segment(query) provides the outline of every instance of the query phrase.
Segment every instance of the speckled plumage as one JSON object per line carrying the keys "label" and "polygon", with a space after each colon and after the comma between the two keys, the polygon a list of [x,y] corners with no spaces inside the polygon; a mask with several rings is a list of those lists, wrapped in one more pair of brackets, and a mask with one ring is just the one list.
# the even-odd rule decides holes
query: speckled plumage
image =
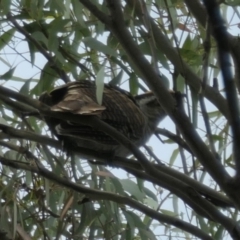
{"label": "speckled plumage", "polygon": [[[116,129],[127,137],[138,146],[143,145],[150,137],[160,121],[164,118],[166,114],[157,102],[152,93],[148,93],[140,95],[134,98],[131,94],[115,86],[105,84],[104,88],[102,105],[98,105],[96,98],[96,90],[95,83],[87,80],[78,81],[69,83],[56,88],[49,93],[44,93],[41,95],[39,100],[50,106],[52,111],[70,112],[79,115],[79,117],[84,117],[84,115],[95,115]],[[47,118],[45,119],[51,130],[63,143],[66,149],[69,144],[83,148],[92,149],[100,152],[114,154],[118,156],[126,156],[130,154],[128,150],[122,146],[108,135],[100,131],[87,126],[51,118]]]}

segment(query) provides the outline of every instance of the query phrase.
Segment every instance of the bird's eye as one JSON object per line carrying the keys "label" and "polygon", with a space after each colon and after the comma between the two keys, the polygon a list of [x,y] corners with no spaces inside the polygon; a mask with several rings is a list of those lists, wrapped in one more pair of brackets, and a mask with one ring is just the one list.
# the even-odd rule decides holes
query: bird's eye
{"label": "bird's eye", "polygon": [[158,106],[159,105],[157,99],[155,99],[153,100],[148,103],[147,102],[147,106],[151,107]]}

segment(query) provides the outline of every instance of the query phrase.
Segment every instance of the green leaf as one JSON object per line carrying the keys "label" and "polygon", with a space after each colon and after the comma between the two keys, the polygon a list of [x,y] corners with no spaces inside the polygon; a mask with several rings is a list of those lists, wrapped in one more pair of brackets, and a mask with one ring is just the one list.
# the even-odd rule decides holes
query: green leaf
{"label": "green leaf", "polygon": [[73,10],[74,13],[76,17],[78,22],[81,26],[85,28],[86,26],[85,22],[83,18],[82,10],[83,6],[78,0],[72,0]]}
{"label": "green leaf", "polygon": [[9,13],[11,4],[12,4],[11,0],[1,0],[0,3],[1,15],[5,15],[5,14]]}
{"label": "green leaf", "polygon": [[154,200],[151,198],[146,198],[144,201],[144,203],[152,209],[157,210],[158,206],[158,202]]}
{"label": "green leaf", "polygon": [[60,17],[55,18],[51,23],[49,26],[49,35],[51,34],[56,36],[56,38],[58,33],[63,33],[67,32],[71,29],[69,24],[71,24],[71,23],[70,19],[65,19],[60,16]]}
{"label": "green leaf", "polygon": [[33,67],[35,63],[35,52],[37,52],[38,51],[36,47],[32,42],[28,41],[27,43],[29,48],[30,56],[30,60]]}
{"label": "green leaf", "polygon": [[172,154],[170,158],[169,165],[171,167],[174,163],[179,153],[179,148],[175,149],[172,153]]}
{"label": "green leaf", "polygon": [[198,125],[198,95],[195,91],[191,91],[192,103],[192,119],[193,125],[196,129]]}
{"label": "green leaf", "polygon": [[[157,59],[165,69],[170,70],[169,64],[167,59],[163,53],[158,49],[156,49],[156,55]],[[145,41],[140,44],[139,43],[139,48],[141,49],[145,56],[146,55],[152,56],[152,51],[149,45],[148,41]]]}
{"label": "green leaf", "polygon": [[169,89],[170,85],[169,79],[163,74],[162,73],[160,77],[162,82],[167,89]]}
{"label": "green leaf", "polygon": [[135,74],[136,73],[131,73],[130,77],[129,82],[130,93],[133,95],[137,95],[138,91],[138,80]]}
{"label": "green leaf", "polygon": [[201,229],[202,230],[207,233],[209,232],[209,228],[207,223],[206,225],[205,219],[203,217],[199,216],[198,215],[198,219]]}
{"label": "green leaf", "polygon": [[236,6],[240,6],[240,0],[231,0],[223,2],[227,5],[234,7]]}
{"label": "green leaf", "polygon": [[123,76],[123,70],[122,70],[116,75],[118,76],[116,76],[108,83],[115,86],[120,84],[121,82],[121,80]]}
{"label": "green leaf", "polygon": [[0,36],[0,50],[1,50],[11,41],[13,36],[14,36],[16,29],[14,28],[12,28],[10,29],[6,32]]}
{"label": "green leaf", "polygon": [[21,88],[19,92],[20,93],[26,95],[30,94],[29,93],[30,88],[30,84],[32,79],[29,79],[28,81],[27,79]]}
{"label": "green leaf", "polygon": [[114,50],[108,46],[105,45],[99,41],[91,37],[86,37],[83,41],[87,47],[88,47],[97,51],[104,53],[104,54],[116,57],[118,57],[116,50]]}
{"label": "green leaf", "polygon": [[41,43],[44,43],[46,47],[47,45],[48,47],[48,40],[45,35],[41,32],[39,31],[35,31],[37,32],[32,33],[32,37],[37,41]]}
{"label": "green leaf", "polygon": [[128,211],[124,211],[123,209],[123,213],[127,221],[129,226],[130,226],[130,229],[134,230],[135,226],[134,220],[133,219],[131,215],[131,213],[130,215]]}
{"label": "green leaf", "polygon": [[6,72],[2,75],[1,74],[0,79],[7,80],[11,79],[16,68],[15,66],[14,68],[12,68]]}
{"label": "green leaf", "polygon": [[142,202],[143,202],[144,196],[143,192],[141,192],[137,184],[131,180],[129,179],[121,179],[120,182],[121,183],[124,190],[132,195],[138,200]]}
{"label": "green leaf", "polygon": [[4,118],[0,116],[0,124],[9,125],[10,126],[6,120]]}
{"label": "green leaf", "polygon": [[145,194],[151,198],[155,201],[156,201],[157,203],[158,199],[155,193],[150,190],[149,188],[144,187],[143,189]]}
{"label": "green leaf", "polygon": [[158,240],[157,239],[156,237],[150,229],[139,229],[139,232],[141,239]]}
{"label": "green leaf", "polygon": [[48,42],[48,46],[49,50],[53,52],[57,52],[59,47],[59,41],[57,35],[57,33],[53,32],[50,34],[49,35]]}
{"label": "green leaf", "polygon": [[210,118],[216,118],[217,117],[218,119],[221,115],[220,111],[214,111],[212,112],[208,112],[209,119]]}
{"label": "green leaf", "polygon": [[160,209],[160,210],[162,213],[167,215],[170,216],[176,217],[177,216],[176,213],[173,212],[169,210],[164,209]]}
{"label": "green leaf", "polygon": [[151,239],[156,240],[156,239],[153,233],[148,229],[147,229],[146,225],[142,222],[141,218],[136,214],[132,212],[128,211],[123,211],[124,216],[126,217],[127,221],[129,224],[131,228],[136,227],[138,228],[141,239]]}
{"label": "green leaf", "polygon": [[222,240],[224,236],[224,232],[225,230],[223,226],[221,225],[219,225],[219,226],[216,232],[215,231],[214,239],[217,240]]}
{"label": "green leaf", "polygon": [[104,84],[105,70],[105,62],[97,74],[96,79],[96,95],[97,101],[99,105],[102,105],[102,100],[104,88]]}
{"label": "green leaf", "polygon": [[183,92],[185,92],[185,80],[182,75],[179,74],[176,81],[177,82],[176,85],[178,86],[176,86],[178,91]]}
{"label": "green leaf", "polygon": [[55,71],[56,70],[53,70],[51,63],[47,62],[44,67],[41,73],[40,79],[36,86],[31,90],[31,93],[39,96],[40,95],[45,91],[48,91],[52,89],[52,85],[54,82],[58,77],[58,76]]}
{"label": "green leaf", "polygon": [[178,197],[175,195],[174,194],[172,198],[173,204],[173,208],[176,215],[179,215],[179,206]]}
{"label": "green leaf", "polygon": [[114,178],[109,179],[111,180],[111,182],[115,188],[115,191],[120,194],[123,195],[124,195],[124,190],[119,179],[112,177]]}
{"label": "green leaf", "polygon": [[0,57],[0,61],[6,65],[7,67],[11,68],[11,64],[9,64],[9,62],[4,59],[5,58]]}

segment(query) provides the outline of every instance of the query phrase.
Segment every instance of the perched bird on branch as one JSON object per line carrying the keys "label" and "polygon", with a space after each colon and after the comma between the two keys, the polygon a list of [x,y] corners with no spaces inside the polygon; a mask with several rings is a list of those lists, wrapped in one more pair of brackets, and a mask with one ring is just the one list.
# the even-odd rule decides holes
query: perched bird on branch
{"label": "perched bird on branch", "polygon": [[[49,93],[43,93],[40,97],[40,101],[51,107],[52,111],[68,112],[77,115],[81,118],[87,115],[94,115],[118,130],[122,134],[130,139],[137,146],[141,146],[145,144],[153,133],[160,121],[164,119],[166,113],[157,101],[153,93],[149,92],[134,97],[129,93],[118,87],[106,84],[104,85],[102,105],[98,104],[96,97],[96,87],[94,82],[83,80],[66,84],[56,88]],[[84,125],[53,118],[45,117],[45,119],[52,132],[63,142],[63,146],[67,149],[69,145],[89,149],[103,153],[109,153],[118,156],[125,157],[131,154],[128,150],[108,135],[100,131],[89,126]]]}
{"label": "perched bird on branch", "polygon": [[[69,83],[56,88],[49,93],[43,93],[40,97],[40,101],[51,107],[52,111],[68,112],[77,115],[81,118],[87,115],[94,115],[115,128],[139,147],[145,144],[154,132],[159,123],[167,115],[159,104],[154,95],[150,92],[139,95],[135,97],[118,87],[104,84],[103,99],[101,106],[96,99],[96,87],[94,82],[83,80]],[[71,151],[71,147],[92,150],[96,152],[123,157],[127,156],[131,153],[125,148],[108,135],[98,130],[88,126],[45,116],[45,119],[50,129],[62,142],[66,151]],[[209,193],[205,193],[201,191],[197,191],[215,205],[225,208],[234,206],[230,199],[221,199]],[[172,92],[173,97],[175,98],[177,107],[179,107],[179,97],[177,93]]]}

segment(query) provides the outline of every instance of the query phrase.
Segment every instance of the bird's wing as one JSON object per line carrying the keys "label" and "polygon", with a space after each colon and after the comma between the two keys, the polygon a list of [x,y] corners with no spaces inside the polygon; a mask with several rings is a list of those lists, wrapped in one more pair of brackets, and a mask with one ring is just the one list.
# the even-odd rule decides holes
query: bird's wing
{"label": "bird's wing", "polygon": [[[98,104],[96,98],[96,90],[95,83],[90,81],[82,80],[80,81],[72,82],[54,89],[49,95],[50,99],[46,101],[46,97],[43,98],[46,104],[50,106],[53,111],[69,112],[83,116],[86,115],[97,115],[100,119],[109,124],[131,140],[137,140],[142,137],[146,121],[145,117],[136,103],[133,97],[120,88],[107,85],[104,86],[102,106]],[[111,144],[118,144],[113,139],[106,134],[90,127],[80,124],[67,122],[54,120],[55,129],[59,135],[71,136],[83,139],[89,139],[97,142],[102,141]],[[51,126],[51,123],[47,125]]]}
{"label": "bird's wing", "polygon": [[[53,111],[70,112],[74,114],[87,115],[97,115],[99,114],[107,108],[103,106],[98,104],[93,97],[92,94],[88,94],[94,90],[92,85],[84,84],[83,84],[76,82],[75,84],[71,84],[62,86],[62,88],[66,87],[67,85],[67,91],[61,100],[56,104],[51,107],[52,112]],[[56,95],[60,88],[56,89],[51,93]]]}

